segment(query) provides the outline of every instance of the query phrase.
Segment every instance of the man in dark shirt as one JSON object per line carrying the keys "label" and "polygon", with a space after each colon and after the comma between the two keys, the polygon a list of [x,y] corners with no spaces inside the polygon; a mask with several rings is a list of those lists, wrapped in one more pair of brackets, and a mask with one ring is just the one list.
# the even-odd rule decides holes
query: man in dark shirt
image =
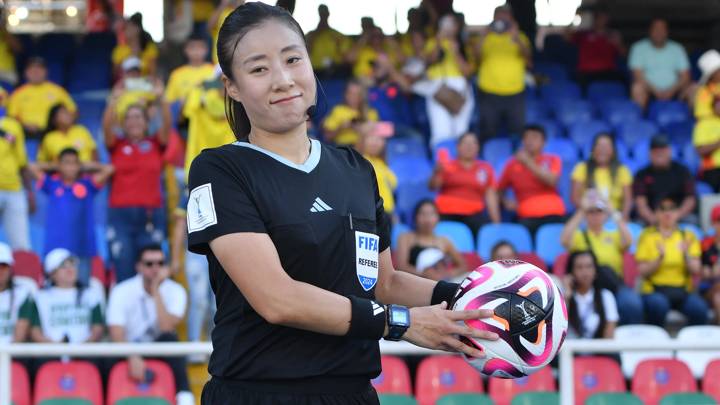
{"label": "man in dark shirt", "polygon": [[697,223],[697,217],[694,213],[697,201],[695,194],[695,182],[687,167],[677,162],[672,160],[670,144],[666,135],[659,134],[652,137],[650,145],[650,165],[642,169],[636,174],[633,185],[633,190],[635,198],[636,214],[639,219],[648,224],[656,224],[656,219],[654,211],[658,203],[664,198],[671,198],[678,206],[678,214],[681,222],[688,222]]}

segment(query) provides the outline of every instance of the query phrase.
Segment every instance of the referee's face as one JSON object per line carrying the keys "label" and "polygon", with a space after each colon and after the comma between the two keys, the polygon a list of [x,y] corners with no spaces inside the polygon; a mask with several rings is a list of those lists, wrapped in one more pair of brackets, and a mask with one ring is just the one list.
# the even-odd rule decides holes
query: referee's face
{"label": "referee's face", "polygon": [[316,90],[315,79],[303,38],[299,34],[282,22],[275,20],[269,20],[245,33],[239,42],[234,55],[232,67],[234,79],[226,81],[228,93],[232,98],[242,103],[253,128],[277,134],[289,132],[306,123],[308,107],[314,103]]}

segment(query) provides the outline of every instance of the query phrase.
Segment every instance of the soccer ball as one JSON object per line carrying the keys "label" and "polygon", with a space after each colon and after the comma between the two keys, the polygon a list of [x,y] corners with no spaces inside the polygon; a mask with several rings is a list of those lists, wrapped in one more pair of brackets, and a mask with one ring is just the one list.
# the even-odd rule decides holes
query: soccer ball
{"label": "soccer ball", "polygon": [[463,355],[468,363],[484,375],[505,378],[520,378],[534,373],[552,361],[564,341],[568,327],[568,315],[562,294],[551,278],[542,270],[531,264],[516,260],[504,260],[487,263],[474,270],[462,283],[455,296],[454,310],[493,309],[495,314],[490,318],[464,321],[467,325],[473,328],[497,333],[500,339],[493,341],[461,337],[461,341],[473,347],[484,349],[486,358],[474,358]]}

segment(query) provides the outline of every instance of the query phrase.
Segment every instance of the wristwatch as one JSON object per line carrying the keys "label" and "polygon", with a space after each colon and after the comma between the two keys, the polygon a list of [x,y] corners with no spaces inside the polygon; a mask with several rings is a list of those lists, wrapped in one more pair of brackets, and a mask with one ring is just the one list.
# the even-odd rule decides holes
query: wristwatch
{"label": "wristwatch", "polygon": [[385,340],[392,341],[399,341],[410,326],[410,313],[408,308],[404,306],[391,304],[386,306],[388,333],[384,338]]}

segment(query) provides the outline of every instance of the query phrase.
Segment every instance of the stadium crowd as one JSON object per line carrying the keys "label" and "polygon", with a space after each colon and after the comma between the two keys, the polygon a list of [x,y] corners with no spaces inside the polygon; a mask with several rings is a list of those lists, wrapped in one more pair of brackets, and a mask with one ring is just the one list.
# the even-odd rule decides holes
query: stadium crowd
{"label": "stadium crowd", "polygon": [[[329,8],[320,5],[318,27],[306,35],[311,61],[319,79],[318,110],[309,120],[310,135],[322,141],[357,148],[373,165],[386,212],[393,220],[393,254],[397,268],[437,280],[461,278],[484,260],[521,258],[553,273],[566,292],[572,338],[612,338],[616,325],[646,323],[665,326],[671,309],[679,311],[689,326],[720,322],[720,204],[709,210],[711,229],[701,231],[700,198],[720,191],[720,52],[708,49],[697,60],[697,75],[683,46],[671,39],[666,20],[648,20],[648,38],[629,45],[610,26],[608,14],[598,9],[589,30],[569,30],[553,39],[578,52],[574,66],[548,57],[549,37],[542,52],[521,29],[509,6],[499,6],[489,27],[466,27],[463,14],[436,9],[429,0],[408,11],[408,32],[387,35],[366,16],[359,37],[347,37],[329,25]],[[27,54],[22,41],[4,29],[0,33],[0,79],[3,85],[0,125],[0,213],[3,241],[0,245],[0,342],[124,342],[177,341],[179,323],[186,321],[186,340],[198,341],[209,336],[214,305],[205,258],[185,250],[186,170],[201,150],[236,141],[225,118],[225,95],[213,47],[222,21],[242,1],[222,0],[216,8],[197,8],[195,28],[182,42],[185,64],[168,71],[139,14],[119,22],[107,76],[112,78],[102,109],[85,113],[67,89],[49,79],[52,67],[42,54]],[[184,358],[164,359],[171,365],[180,399],[189,389]],[[146,377],[144,358],[133,356],[128,359],[130,375],[139,381]],[[31,251],[41,258],[42,274],[34,274],[20,258]],[[21,73],[16,71],[16,58],[23,61]],[[41,236],[31,237],[34,222]],[[193,355],[190,362],[206,361]]]}

